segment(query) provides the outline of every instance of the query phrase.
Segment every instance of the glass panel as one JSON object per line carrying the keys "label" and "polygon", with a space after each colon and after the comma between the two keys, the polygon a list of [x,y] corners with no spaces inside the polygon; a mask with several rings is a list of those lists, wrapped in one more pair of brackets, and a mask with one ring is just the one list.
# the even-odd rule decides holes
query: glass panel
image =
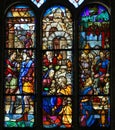
{"label": "glass panel", "polygon": [[43,98],[43,127],[48,128],[52,128],[56,127],[61,128],[70,128],[72,124],[72,102],[70,97],[63,97],[65,98],[59,97],[45,97],[47,98]]}
{"label": "glass panel", "polygon": [[98,5],[96,6],[87,7],[82,11],[79,25],[79,32],[80,30],[79,38],[80,36],[79,43],[79,48],[84,48],[86,44],[89,44],[90,48],[98,49],[105,48],[109,48],[110,46],[110,20],[109,15],[107,11],[103,6]]}
{"label": "glass panel", "polygon": [[[34,93],[34,75],[35,71],[34,66],[34,52],[31,50],[9,50],[5,53],[6,58],[5,79],[4,78],[5,88],[5,94],[6,92],[5,101],[5,123],[5,127],[32,127],[34,122],[34,118],[33,120],[34,114],[34,103],[32,94]],[[20,94],[24,93],[23,94],[23,95]]]}
{"label": "glass panel", "polygon": [[94,4],[87,7],[85,7],[81,14],[79,24],[79,69],[79,82],[80,110],[80,126],[85,127],[93,127],[97,126],[102,127],[109,127],[110,125],[110,73],[110,49],[109,51],[110,45],[110,29],[109,25],[110,23],[110,19],[109,14],[106,8],[100,5],[99,5]]}
{"label": "glass panel", "polygon": [[38,8],[41,7],[44,2],[46,2],[46,0],[31,0]]}
{"label": "glass panel", "polygon": [[70,11],[66,8],[62,6],[56,6],[52,7],[47,10],[44,15],[43,22],[43,44],[42,48],[45,50],[46,49],[71,49],[72,47],[72,38],[73,40],[72,35],[73,35],[72,28],[72,20],[71,16],[72,18]]}
{"label": "glass panel", "polygon": [[108,96],[82,96],[84,97],[80,97],[80,125],[83,127],[100,126],[98,127],[109,127],[110,125],[110,97]]}
{"label": "glass panel", "polygon": [[27,6],[14,6],[16,7],[12,7],[10,11],[7,14],[6,31],[6,47],[9,48],[31,48],[35,47],[35,20],[33,11]]}
{"label": "glass panel", "polygon": [[75,7],[75,8],[79,8],[77,7],[82,4],[84,1],[85,0],[69,0],[69,2],[73,4]]}
{"label": "glass panel", "polygon": [[[8,94],[17,94],[17,90],[19,95],[19,92],[20,94],[25,93],[34,93],[34,74],[35,76],[34,71],[35,71],[34,66],[34,52],[31,50],[9,50],[7,51],[6,52],[6,63],[5,67],[6,65],[5,72],[5,93]],[[20,92],[18,91],[19,88]]]}
{"label": "glass panel", "polygon": [[[6,96],[5,99],[5,113],[4,126],[7,127],[33,127],[34,123],[34,96],[27,95],[23,96],[18,95],[16,96]],[[26,107],[24,117],[23,115],[24,107]]]}
{"label": "glass panel", "polygon": [[81,95],[85,95],[88,90],[89,92],[89,89],[93,91],[90,91],[90,94],[98,95],[103,94],[101,95],[105,94],[109,94],[110,84],[110,54],[108,50],[84,50],[80,52],[79,64],[80,68],[80,75],[79,79],[80,87],[80,93]]}
{"label": "glass panel", "polygon": [[[73,34],[73,30],[72,26],[73,26],[72,16],[69,10],[62,6],[58,5],[52,7],[47,10],[46,11],[43,18],[43,37],[42,42],[43,40],[42,49],[43,53],[42,54],[42,80],[43,78],[42,83],[43,109],[43,127],[48,128],[60,127],[61,128],[70,128],[72,125],[72,99],[68,96],[72,95],[72,77],[73,73],[72,66],[72,46]],[[59,97],[60,94],[63,97]]]}
{"label": "glass panel", "polygon": [[43,78],[42,83],[43,91],[43,95],[71,95],[72,93],[72,52],[70,51],[46,51],[45,53],[44,51],[43,58]]}

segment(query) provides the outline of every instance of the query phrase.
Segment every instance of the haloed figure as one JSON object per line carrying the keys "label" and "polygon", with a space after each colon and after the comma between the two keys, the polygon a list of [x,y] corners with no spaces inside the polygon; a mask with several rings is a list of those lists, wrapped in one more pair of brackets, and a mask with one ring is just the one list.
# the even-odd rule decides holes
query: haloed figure
{"label": "haloed figure", "polygon": [[22,54],[23,58],[23,59],[20,70],[19,81],[19,85],[20,93],[23,93],[24,95],[22,101],[23,99],[22,108],[23,116],[20,118],[16,120],[19,121],[26,121],[28,120],[27,115],[28,117],[28,113],[30,109],[30,106],[32,102],[32,96],[29,95],[32,94],[33,94],[34,90],[34,61],[32,59],[32,52],[29,50],[24,50]]}

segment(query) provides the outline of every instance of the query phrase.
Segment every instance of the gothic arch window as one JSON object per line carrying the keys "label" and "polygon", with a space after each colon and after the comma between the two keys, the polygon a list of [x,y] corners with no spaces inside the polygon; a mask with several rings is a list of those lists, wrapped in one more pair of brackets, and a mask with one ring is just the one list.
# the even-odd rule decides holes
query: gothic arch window
{"label": "gothic arch window", "polygon": [[[46,96],[43,99],[43,123],[44,127],[55,127],[56,124],[60,125],[57,127],[64,127],[71,128],[72,124],[72,99],[71,97],[73,92],[72,91],[73,84],[72,81],[73,70],[72,69],[72,51],[73,31],[72,25],[73,23],[70,11],[66,8],[63,6],[58,5],[48,8],[44,14],[43,19],[43,37],[42,41],[43,59],[43,81],[42,88],[43,86],[42,94]],[[49,116],[49,122],[47,119]],[[52,123],[52,121],[55,122],[57,123]],[[51,97],[48,96],[50,95]]]}
{"label": "gothic arch window", "polygon": [[[109,14],[104,6],[98,4],[92,5],[94,4],[87,6],[83,9],[79,23],[79,68],[80,66],[79,73],[79,81],[79,86],[80,92],[79,90],[80,96],[80,108],[81,106],[80,115],[80,122],[81,126],[86,126],[91,127],[89,126],[96,124],[94,125],[102,127],[109,126],[110,124],[110,50],[109,52],[111,40],[110,39],[110,18]],[[83,122],[84,114],[83,110],[89,111],[89,116],[86,120],[86,124]],[[104,116],[104,120],[102,119]],[[86,108],[89,107],[88,109]]]}
{"label": "gothic arch window", "polygon": [[8,1],[4,1],[0,6],[4,8],[0,13],[5,16],[1,19],[0,24],[4,26],[1,27],[2,32],[0,32],[1,36],[0,38],[2,43],[1,46],[3,47],[1,64],[2,64],[0,77],[1,76],[2,91],[0,92],[1,96],[1,103],[2,109],[1,113],[2,121],[0,125],[1,129],[14,128],[18,128],[20,129],[25,128],[34,129],[59,128],[82,129],[110,129],[112,119],[110,114],[111,106],[111,77],[112,77],[110,68],[111,64],[111,55],[112,45],[110,29],[111,23],[110,4],[111,2],[107,0],[95,1],[91,2],[90,0],[36,0],[22,0],[18,1],[14,0],[14,2]]}
{"label": "gothic arch window", "polygon": [[[35,39],[36,41],[35,34],[35,17],[34,12],[29,8],[31,7],[21,4],[17,4],[19,5],[12,6],[8,12],[6,17],[6,34],[5,55],[5,69],[4,76],[5,74],[4,81],[4,85],[5,101],[4,99],[5,105],[4,126],[7,127],[14,127],[12,126],[19,127],[33,127],[34,121],[34,113],[35,87]],[[24,117],[25,119],[22,118]]]}

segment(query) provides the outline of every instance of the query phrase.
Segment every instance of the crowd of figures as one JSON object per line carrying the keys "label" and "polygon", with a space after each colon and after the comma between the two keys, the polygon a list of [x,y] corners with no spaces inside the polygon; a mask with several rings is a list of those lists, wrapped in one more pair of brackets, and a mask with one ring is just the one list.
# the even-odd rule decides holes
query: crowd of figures
{"label": "crowd of figures", "polygon": [[80,52],[79,60],[79,64],[80,68],[79,73],[80,73],[79,78],[79,87],[80,91],[79,94],[81,98],[80,99],[80,122],[81,126],[87,126],[89,127],[93,125],[93,126],[97,126],[108,127],[110,123],[110,97],[108,96],[110,92],[110,55],[108,50],[100,50],[98,47],[98,50],[91,49],[90,45],[87,43],[84,48],[85,49]]}
{"label": "crowd of figures", "polygon": [[[34,51],[30,50],[22,50],[24,51],[16,50],[9,50],[8,55],[8,59],[6,59],[5,80],[5,94],[6,92],[5,101],[5,120],[6,126],[10,126],[11,124],[17,127],[20,126],[30,126],[34,124],[34,98],[35,100],[34,92],[35,86],[34,88],[35,80],[35,68]],[[58,52],[46,51],[43,55],[42,79],[42,91],[41,95],[54,95],[54,97],[51,97],[43,98],[42,106],[43,108],[43,121],[44,127],[71,127],[72,121],[72,102],[70,97],[63,97],[63,98],[59,95],[66,95],[71,96],[72,92],[72,75],[71,70],[72,72],[71,52],[69,51],[62,51]],[[58,97],[55,96],[58,95]],[[68,57],[67,59],[65,58]]]}
{"label": "crowd of figures", "polygon": [[[88,88],[93,89],[92,94],[97,95],[104,95],[109,94],[110,75],[110,55],[108,50],[84,50],[80,52],[79,62],[80,68],[80,87],[81,93],[79,94],[84,95],[85,95],[85,89]],[[87,49],[89,48],[90,49],[90,48],[89,44],[86,44]]]}
{"label": "crowd of figures", "polygon": [[[35,22],[34,15],[28,7],[24,6],[18,6],[14,8],[9,12],[7,17],[11,17],[10,18],[7,24],[7,37],[6,46],[7,48],[5,58],[5,76],[4,80],[5,102],[5,127],[34,127],[35,102],[35,88],[38,87],[41,91],[41,95],[36,96],[42,96],[42,107],[43,127],[48,128],[57,127],[64,128],[68,128],[72,127],[72,103],[75,103],[77,99],[72,101],[73,88],[77,87],[79,92],[79,108],[78,106],[79,114],[79,120],[80,126],[86,127],[95,126],[108,127],[110,124],[110,59],[110,53],[109,49],[110,45],[110,41],[109,22],[109,16],[107,12],[102,6],[96,6],[91,8],[87,8],[83,11],[80,23],[79,42],[79,52],[77,53],[79,56],[79,62],[75,68],[79,69],[78,74],[75,74],[73,68],[73,63],[72,58],[74,59],[72,48],[73,46],[73,25],[72,16],[69,10],[65,7],[58,5],[60,6],[54,6],[50,8],[44,13],[42,29],[43,29],[42,44],[42,52],[38,52],[42,54],[42,66],[37,65],[35,62],[40,57],[35,57],[36,52],[37,54],[35,43]],[[41,74],[41,79],[40,84],[37,82],[39,77],[35,76],[35,67],[40,68],[37,73]],[[79,84],[78,86],[74,86],[73,81]],[[79,80],[75,79],[72,77],[79,77]],[[15,18],[11,20],[14,16]]]}
{"label": "crowd of figures", "polygon": [[[34,52],[31,50],[25,50],[21,51],[17,50],[9,50],[8,55],[8,59],[6,59],[5,80],[5,94],[6,92],[5,101],[5,111],[6,115],[5,120],[11,121],[13,119],[18,122],[23,121],[28,121],[28,114],[30,110],[30,114],[33,114],[34,108],[33,110],[34,104],[34,95],[33,97],[34,89]],[[20,117],[21,115],[22,113],[22,117]]]}

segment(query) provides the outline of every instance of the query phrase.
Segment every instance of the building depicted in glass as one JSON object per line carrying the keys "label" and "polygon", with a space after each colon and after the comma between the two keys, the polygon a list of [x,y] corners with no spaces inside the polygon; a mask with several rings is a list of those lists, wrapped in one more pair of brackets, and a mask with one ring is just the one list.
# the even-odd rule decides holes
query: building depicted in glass
{"label": "building depicted in glass", "polygon": [[102,130],[113,128],[111,127],[112,113],[112,101],[111,92],[113,84],[112,60],[113,60],[114,45],[112,48],[111,13],[111,0],[93,0],[95,1],[87,0],[31,0],[19,1],[15,0],[13,1],[4,1],[0,6],[4,8],[0,14],[4,14],[0,22],[1,26],[0,39],[2,48],[1,53],[1,94],[2,107],[1,116],[1,128],[24,128],[35,129],[58,128],[83,129],[104,129]]}

